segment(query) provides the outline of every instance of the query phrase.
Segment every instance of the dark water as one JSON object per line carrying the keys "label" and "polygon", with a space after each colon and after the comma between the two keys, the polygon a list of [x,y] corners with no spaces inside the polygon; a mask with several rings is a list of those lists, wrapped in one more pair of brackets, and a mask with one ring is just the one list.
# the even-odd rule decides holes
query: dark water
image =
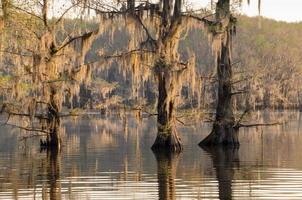
{"label": "dark water", "polygon": [[0,136],[0,199],[163,199],[302,199],[302,136],[300,124],[302,115],[298,113],[256,113],[251,121],[266,122],[287,119],[288,123],[282,126],[245,129],[240,130],[241,145],[239,149],[202,149],[197,146],[198,142],[208,134],[211,128],[211,124],[197,124],[195,128],[178,126],[184,147],[184,152],[178,155],[154,154],[150,149],[156,135],[155,119],[143,119],[141,123],[130,117],[126,121],[113,116],[108,118],[96,117],[85,117],[64,121],[62,132],[65,142],[62,152],[40,152],[37,140],[19,141],[20,130],[1,127]]}

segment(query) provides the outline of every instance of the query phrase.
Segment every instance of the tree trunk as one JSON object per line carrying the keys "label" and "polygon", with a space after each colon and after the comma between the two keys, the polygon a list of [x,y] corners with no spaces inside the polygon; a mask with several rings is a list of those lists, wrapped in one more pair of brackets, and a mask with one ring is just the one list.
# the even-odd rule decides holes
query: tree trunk
{"label": "tree trunk", "polygon": [[217,4],[216,15],[217,21],[221,22],[223,31],[223,35],[219,37],[221,45],[219,53],[217,57],[217,63],[218,85],[218,102],[216,108],[216,115],[215,120],[212,131],[204,140],[200,142],[200,145],[221,145],[219,144],[228,145],[232,145],[236,146],[239,145],[238,136],[238,128],[235,127],[235,120],[233,112],[232,95],[232,75],[231,52],[231,41],[232,33],[230,21],[231,21],[231,17],[229,7],[229,0],[219,0]]}
{"label": "tree trunk", "polygon": [[159,90],[158,98],[158,102],[157,109],[158,115],[157,119],[158,125],[158,133],[155,141],[151,149],[164,149],[176,152],[180,152],[182,149],[182,147],[179,136],[178,136],[175,125],[175,99],[177,87],[176,83],[173,79],[173,74],[166,63],[161,60],[157,62],[155,69],[156,69],[156,73],[158,80],[158,92]]}
{"label": "tree trunk", "polygon": [[158,185],[159,199],[162,200],[172,200],[176,199],[175,194],[175,185],[176,171],[180,154],[177,152],[172,152],[165,150],[161,151],[153,151],[157,161],[157,165]]}
{"label": "tree trunk", "polygon": [[60,129],[60,122],[59,109],[60,107],[58,99],[59,98],[58,95],[57,90],[55,87],[51,86],[50,93],[51,91],[50,97],[50,101],[48,107],[48,124],[49,134],[47,138],[47,143],[48,147],[53,148],[60,149],[61,145],[61,137],[59,127]]}
{"label": "tree trunk", "polygon": [[227,45],[222,44],[221,56],[218,60],[217,70],[218,74],[218,101],[216,109],[216,115],[215,120],[212,131],[209,136],[207,136],[204,140],[200,142],[200,145],[217,145],[221,144],[226,145],[232,145],[236,146],[239,145],[238,134],[238,130],[235,126],[235,120],[233,112],[232,95],[232,82],[231,84],[232,76],[232,67],[230,61],[230,50]]}
{"label": "tree trunk", "polygon": [[166,150],[175,152],[179,152],[183,149],[181,143],[176,131],[175,122],[175,109],[176,105],[175,98],[180,86],[179,84],[180,80],[178,80],[184,70],[178,67],[179,61],[178,48],[182,22],[181,12],[182,0],[177,0],[173,1],[169,0],[162,1],[161,23],[159,29],[159,35],[156,44],[157,60],[155,63],[155,74],[158,80],[158,101],[157,110],[158,116],[157,120],[158,124],[158,132],[157,137],[152,147],[153,150],[158,149]]}

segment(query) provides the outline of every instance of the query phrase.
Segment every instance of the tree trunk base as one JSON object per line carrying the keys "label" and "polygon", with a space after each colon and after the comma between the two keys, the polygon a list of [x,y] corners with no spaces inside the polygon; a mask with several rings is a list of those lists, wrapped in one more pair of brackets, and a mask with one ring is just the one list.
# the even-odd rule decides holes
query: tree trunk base
{"label": "tree trunk base", "polygon": [[41,138],[40,141],[40,147],[43,151],[44,149],[53,150],[60,150],[61,146],[61,142],[60,133],[58,128],[54,129],[56,130],[52,130],[50,134],[48,135],[46,140],[44,142]]}
{"label": "tree trunk base", "polygon": [[44,140],[40,139],[40,149],[43,150],[59,151],[61,147],[61,143],[56,143],[48,142],[47,140],[43,141]]}
{"label": "tree trunk base", "polygon": [[176,132],[177,131],[170,131],[166,132],[158,132],[156,139],[154,143],[151,148],[154,151],[158,151],[163,150],[173,152],[181,152],[183,149],[181,141]]}
{"label": "tree trunk base", "polygon": [[237,147],[240,145],[239,142],[238,135],[239,129],[233,127],[233,124],[223,124],[218,123],[214,124],[212,132],[203,140],[199,143],[199,146],[216,146],[220,145],[225,146],[232,146]]}

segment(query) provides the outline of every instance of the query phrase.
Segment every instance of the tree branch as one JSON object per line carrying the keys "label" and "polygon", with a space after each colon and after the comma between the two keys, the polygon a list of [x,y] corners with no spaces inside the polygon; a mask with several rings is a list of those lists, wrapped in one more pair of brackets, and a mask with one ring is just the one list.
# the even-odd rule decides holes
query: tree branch
{"label": "tree branch", "polygon": [[43,21],[43,18],[33,13],[23,9],[19,7],[15,6],[11,4],[11,7],[12,5],[14,9],[15,8],[17,10],[19,10],[23,12],[36,18],[42,21]]}
{"label": "tree branch", "polygon": [[152,41],[153,42],[157,41],[151,36],[151,35],[148,29],[144,24],[139,16],[135,14],[134,16],[133,14],[134,20],[135,18],[137,22],[141,25],[145,32],[148,38],[147,40],[148,42],[148,39]]}
{"label": "tree branch", "polygon": [[233,95],[244,94],[248,93],[248,91],[244,90],[243,91],[239,91],[233,92],[229,95]]}
{"label": "tree branch", "polygon": [[1,125],[6,125],[10,126],[24,130],[31,132],[39,132],[47,134],[51,134],[49,132],[42,129],[40,129],[32,127],[27,127],[19,126],[14,124],[6,123],[7,124],[3,124]]}
{"label": "tree branch", "polygon": [[[5,112],[10,116],[11,115],[15,116],[28,117],[32,117],[28,114],[24,113],[17,113],[13,112],[3,111]],[[41,114],[38,114],[33,117],[40,119],[48,120],[48,118]]]}
{"label": "tree branch", "polygon": [[78,39],[89,37],[94,33],[97,31],[92,31],[90,32],[84,33],[83,35],[72,37],[67,41],[53,51],[53,54],[55,54],[62,50],[64,48],[68,45],[74,41]]}
{"label": "tree branch", "polygon": [[246,127],[246,128],[251,127],[267,126],[272,126],[281,125],[284,123],[279,122],[276,122],[272,123],[263,123],[249,124],[239,124],[238,123],[237,128]]}
{"label": "tree branch", "polygon": [[132,50],[131,50],[127,52],[121,52],[123,53],[113,55],[101,56],[101,58],[106,60],[107,59],[111,59],[123,57],[128,56],[132,54],[148,53],[156,53],[156,52],[152,50],[138,49],[134,49]]}

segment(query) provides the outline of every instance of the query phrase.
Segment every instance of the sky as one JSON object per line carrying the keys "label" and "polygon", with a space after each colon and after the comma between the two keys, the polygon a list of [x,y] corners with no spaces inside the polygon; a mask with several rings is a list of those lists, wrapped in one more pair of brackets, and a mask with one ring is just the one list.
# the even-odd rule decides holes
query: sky
{"label": "sky", "polygon": [[[261,7],[261,15],[265,17],[274,19],[279,21],[294,22],[301,22],[302,20],[302,0],[262,0]],[[245,14],[252,16],[258,15],[258,0],[250,0],[251,4],[247,5],[245,2],[243,6],[240,10]],[[209,4],[210,0],[189,0],[195,3],[194,4],[205,6],[205,5]]]}

